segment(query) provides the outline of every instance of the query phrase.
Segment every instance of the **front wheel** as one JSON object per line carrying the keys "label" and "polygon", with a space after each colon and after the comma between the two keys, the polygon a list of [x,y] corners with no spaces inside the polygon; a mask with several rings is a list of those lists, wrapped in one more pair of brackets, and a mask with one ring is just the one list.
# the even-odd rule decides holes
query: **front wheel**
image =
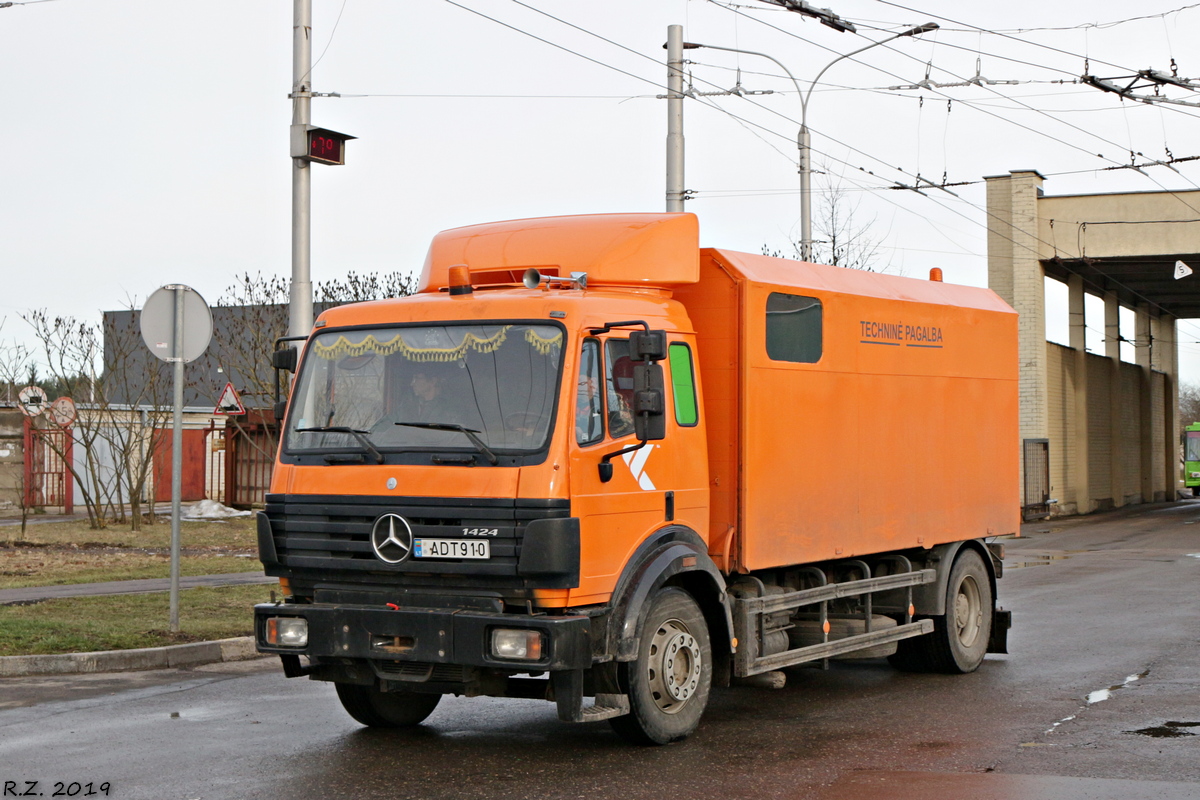
{"label": "front wheel", "polygon": [[441,698],[441,694],[422,694],[407,692],[381,692],[377,687],[345,683],[335,683],[338,697],[346,711],[357,721],[369,727],[396,728],[415,726],[427,718],[435,709]]}
{"label": "front wheel", "polygon": [[694,599],[686,592],[677,588],[665,588],[655,596],[645,622],[636,661],[621,665],[630,701],[630,713],[610,720],[612,727],[623,737],[637,744],[660,745],[683,740],[696,729],[707,703],[712,679],[712,660],[710,640],[705,619]]}
{"label": "front wheel", "polygon": [[951,570],[947,586],[946,614],[934,618],[934,631],[927,635],[901,640],[896,653],[888,661],[901,670],[919,672],[968,673],[977,669],[986,654],[991,632],[994,604],[989,573],[979,553],[973,549],[963,549],[958,555]]}

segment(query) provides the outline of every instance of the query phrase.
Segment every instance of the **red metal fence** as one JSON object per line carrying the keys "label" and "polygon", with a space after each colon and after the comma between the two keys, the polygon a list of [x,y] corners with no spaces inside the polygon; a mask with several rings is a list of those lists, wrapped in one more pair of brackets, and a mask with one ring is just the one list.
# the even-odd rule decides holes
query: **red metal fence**
{"label": "red metal fence", "polygon": [[23,476],[24,502],[26,508],[61,507],[67,515],[73,513],[73,481],[69,466],[73,458],[73,435],[70,427],[42,429],[34,427],[32,418],[24,419],[24,472]]}

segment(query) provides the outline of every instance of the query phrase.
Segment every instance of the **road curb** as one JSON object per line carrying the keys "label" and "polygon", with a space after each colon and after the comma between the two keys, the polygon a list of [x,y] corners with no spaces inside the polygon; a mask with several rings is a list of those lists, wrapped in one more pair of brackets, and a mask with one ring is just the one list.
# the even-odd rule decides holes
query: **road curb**
{"label": "road curb", "polygon": [[59,675],[177,668],[212,663],[239,661],[258,657],[253,637],[246,636],[219,640],[151,648],[48,655],[10,656],[0,658],[0,677],[14,677],[32,675]]}

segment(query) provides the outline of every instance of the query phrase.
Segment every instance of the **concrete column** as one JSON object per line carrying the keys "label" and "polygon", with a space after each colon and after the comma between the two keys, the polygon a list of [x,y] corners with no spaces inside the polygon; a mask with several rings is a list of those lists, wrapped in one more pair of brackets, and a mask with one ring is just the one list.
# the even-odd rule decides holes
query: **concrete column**
{"label": "concrete column", "polygon": [[1165,374],[1163,403],[1165,476],[1164,485],[1165,498],[1169,501],[1175,501],[1180,484],[1179,438],[1180,428],[1178,417],[1178,358],[1176,317],[1163,313],[1159,319],[1159,358],[1160,368]]}
{"label": "concrete column", "polygon": [[1119,304],[1116,292],[1109,291],[1104,294],[1105,324],[1105,353],[1109,366],[1109,385],[1108,389],[1110,416],[1110,492],[1114,507],[1124,506],[1124,484],[1122,480],[1123,452],[1120,421],[1128,411],[1122,407],[1122,398],[1120,386],[1120,373],[1121,369],[1120,346]]}
{"label": "concrete column", "polygon": [[[987,178],[988,286],[1018,311],[1019,350],[1020,439],[1049,438],[1045,317],[1044,273],[1040,260],[1037,202],[1043,179],[1036,171],[1025,170]],[[1021,467],[1023,476],[1023,448],[1021,448]],[[1063,445],[1052,441],[1051,448]]]}
{"label": "concrete column", "polygon": [[1139,409],[1141,486],[1142,502],[1153,502],[1155,493],[1153,477],[1153,416],[1151,370],[1152,357],[1151,352],[1153,346],[1149,308],[1145,302],[1137,304],[1135,333],[1136,349],[1136,362],[1140,370],[1140,386]]}
{"label": "concrete column", "polygon": [[1085,294],[1082,276],[1073,273],[1068,279],[1069,343],[1073,351],[1074,371],[1073,401],[1074,405],[1074,424],[1072,434],[1074,459],[1067,469],[1076,502],[1076,514],[1090,513],[1096,506],[1091,496],[1090,485],[1088,391],[1086,337]]}

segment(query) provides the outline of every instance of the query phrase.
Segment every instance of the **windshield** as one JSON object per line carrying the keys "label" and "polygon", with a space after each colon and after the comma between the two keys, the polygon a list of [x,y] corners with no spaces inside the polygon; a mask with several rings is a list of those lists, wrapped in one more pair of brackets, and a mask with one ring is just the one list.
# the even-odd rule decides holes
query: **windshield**
{"label": "windshield", "polygon": [[527,452],[544,449],[550,433],[562,355],[563,331],[555,325],[518,323],[481,325],[459,324],[332,331],[319,334],[310,344],[292,401],[284,447],[290,452],[363,450],[363,434],[378,451],[405,449],[480,449]]}
{"label": "windshield", "polygon": [[1186,461],[1200,461],[1200,431],[1188,431],[1186,439],[1187,446],[1186,449]]}

